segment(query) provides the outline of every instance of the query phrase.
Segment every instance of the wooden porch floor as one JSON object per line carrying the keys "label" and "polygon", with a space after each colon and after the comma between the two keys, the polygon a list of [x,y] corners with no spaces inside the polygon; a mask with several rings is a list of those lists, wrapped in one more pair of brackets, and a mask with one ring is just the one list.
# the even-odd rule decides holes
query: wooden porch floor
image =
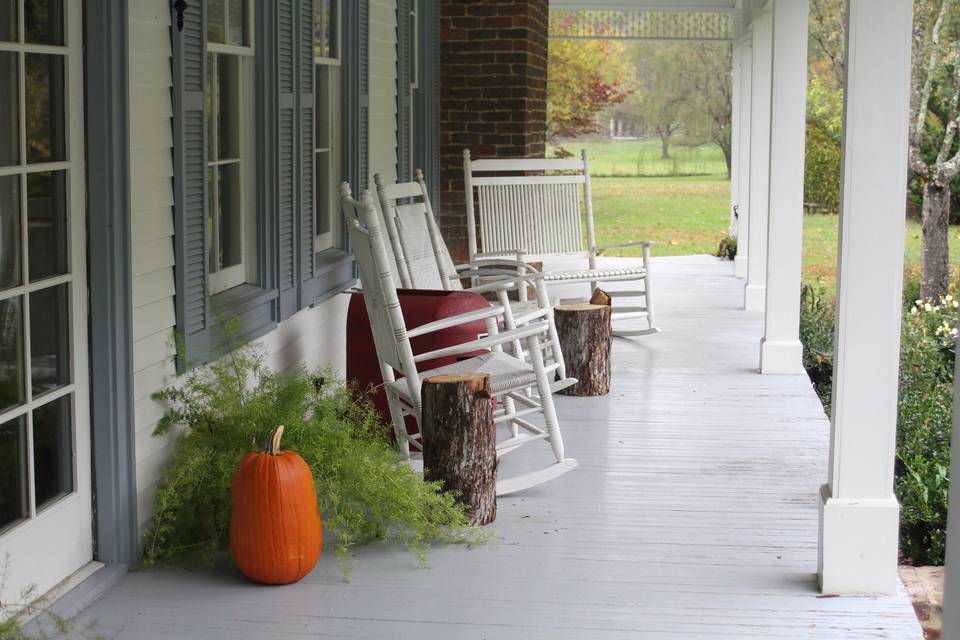
{"label": "wooden porch floor", "polygon": [[[817,489],[826,477],[828,422],[806,376],[761,376],[756,373],[762,317],[739,310],[743,283],[731,277],[732,263],[701,256],[655,259],[660,335],[615,342],[613,391],[606,399],[557,399],[568,453],[581,463],[577,469],[546,485],[500,500],[496,542],[476,549],[453,547],[432,549],[427,569],[402,550],[382,545],[360,549],[350,584],[343,582],[334,556],[325,554],[316,570],[298,585],[268,588],[253,586],[234,573],[153,569],[131,573],[83,614],[103,635],[119,638],[293,638],[298,637],[483,639],[650,638],[921,638],[908,597],[819,598],[816,588],[817,546]],[[526,452],[505,457],[505,473],[531,462]]]}

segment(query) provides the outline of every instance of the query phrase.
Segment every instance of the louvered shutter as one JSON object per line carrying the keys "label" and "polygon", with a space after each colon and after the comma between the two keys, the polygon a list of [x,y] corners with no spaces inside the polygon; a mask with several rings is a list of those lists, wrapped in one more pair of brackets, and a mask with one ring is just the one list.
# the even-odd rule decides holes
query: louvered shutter
{"label": "louvered shutter", "polygon": [[369,38],[370,18],[369,0],[358,1],[360,17],[357,44],[359,59],[358,69],[359,73],[359,90],[358,101],[359,111],[358,134],[358,145],[357,149],[359,173],[357,177],[357,183],[362,186],[359,191],[369,188],[370,179],[369,172],[369,123],[370,101],[369,82],[370,78],[369,63],[370,37]]}
{"label": "louvered shutter", "polygon": [[297,186],[297,154],[296,145],[298,125],[297,108],[297,45],[296,40],[298,31],[297,10],[298,0],[278,0],[278,39],[277,66],[279,86],[278,120],[279,128],[278,148],[279,160],[279,203],[277,214],[278,261],[277,265],[280,313],[280,321],[295,313],[299,306],[296,267],[298,239],[296,209],[299,198]]}
{"label": "louvered shutter", "polygon": [[439,129],[440,115],[440,98],[439,83],[440,71],[439,56],[440,26],[438,0],[421,0],[418,6],[418,40],[419,50],[417,75],[418,87],[414,95],[415,105],[415,121],[412,128],[415,134],[412,138],[415,168],[419,168],[424,171],[435,215],[439,215],[440,209]]}
{"label": "louvered shutter", "polygon": [[[190,3],[183,15],[183,30],[172,27],[174,132],[174,182],[176,233],[176,308],[178,328],[187,346],[205,343],[205,334],[212,324],[207,292],[207,181],[207,121],[205,93],[206,71],[205,39],[206,33],[206,2],[195,1]],[[175,11],[170,24],[177,25]]]}
{"label": "louvered shutter", "polygon": [[411,0],[397,0],[397,176],[398,182],[404,182],[412,180],[412,170],[410,166],[411,142],[411,89],[410,85],[412,57],[411,52],[413,44],[411,40]]}
{"label": "louvered shutter", "polygon": [[312,291],[308,284],[315,276],[315,262],[314,239],[316,234],[314,212],[314,200],[316,196],[315,181],[315,110],[313,16],[313,0],[302,0],[300,7],[300,34],[298,42],[300,127],[298,133],[298,149],[300,184],[299,196],[300,228],[299,251],[302,294],[301,308],[313,303]]}

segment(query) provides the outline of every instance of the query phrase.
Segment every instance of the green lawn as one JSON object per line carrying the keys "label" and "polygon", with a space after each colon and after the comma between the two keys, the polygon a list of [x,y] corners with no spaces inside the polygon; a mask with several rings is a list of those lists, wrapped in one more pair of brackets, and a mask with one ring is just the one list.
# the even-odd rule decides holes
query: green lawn
{"label": "green lawn", "polygon": [[[655,256],[714,254],[719,240],[727,231],[729,205],[729,184],[722,175],[675,178],[592,178],[594,206],[598,243],[603,244],[650,238],[658,243],[652,251]],[[806,215],[804,221],[804,254],[803,277],[806,282],[817,282],[830,289],[835,287],[838,216],[822,215]],[[920,224],[908,219],[905,244],[906,263],[914,269],[918,268],[920,256]],[[960,226],[951,230],[951,264],[960,264]],[[639,255],[638,247],[608,251],[605,255]]]}
{"label": "green lawn", "polygon": [[673,145],[670,149],[671,158],[667,160],[661,159],[661,148],[659,140],[641,140],[619,141],[568,141],[558,145],[549,145],[548,155],[554,155],[558,146],[562,146],[568,152],[579,155],[581,149],[587,150],[592,176],[669,176],[726,174],[726,165],[721,150],[715,145],[707,145],[696,147]]}

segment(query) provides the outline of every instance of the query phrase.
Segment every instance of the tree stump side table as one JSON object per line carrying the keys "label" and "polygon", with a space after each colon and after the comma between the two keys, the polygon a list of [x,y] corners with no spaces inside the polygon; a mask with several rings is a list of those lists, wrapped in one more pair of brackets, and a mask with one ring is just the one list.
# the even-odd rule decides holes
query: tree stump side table
{"label": "tree stump side table", "polygon": [[601,396],[609,393],[611,373],[612,307],[608,304],[579,303],[575,304],[559,305],[554,308],[555,325],[563,353],[567,376],[579,380],[576,384],[561,391],[563,395],[578,396]]}
{"label": "tree stump side table", "polygon": [[470,525],[484,525],[493,522],[496,516],[496,491],[498,462],[496,450],[496,433],[488,376],[484,374],[442,374],[426,378],[422,383],[422,419],[424,476],[427,481],[441,480],[445,488],[459,493],[458,500],[466,506]]}

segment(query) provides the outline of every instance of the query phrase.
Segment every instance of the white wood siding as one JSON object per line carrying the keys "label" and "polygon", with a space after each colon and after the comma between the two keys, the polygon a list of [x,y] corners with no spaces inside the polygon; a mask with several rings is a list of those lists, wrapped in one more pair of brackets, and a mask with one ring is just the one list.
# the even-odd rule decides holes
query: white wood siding
{"label": "white wood siding", "polygon": [[397,25],[395,0],[370,0],[370,41],[369,45],[370,71],[369,89],[370,93],[370,182],[372,186],[374,174],[379,173],[391,182],[396,180],[397,143],[396,126],[396,99]]}
{"label": "white wood siding", "polygon": [[[142,527],[150,521],[156,489],[172,451],[170,437],[157,438],[151,435],[165,408],[150,396],[175,381],[175,311],[172,136],[171,63],[169,4],[166,0],[140,0],[130,4],[130,133],[132,224],[134,410],[136,431],[135,445],[138,493],[138,521]],[[299,365],[318,366],[331,365],[342,374],[345,366],[345,330],[348,295],[338,295],[314,308],[300,312],[261,340],[270,368],[285,369]],[[372,10],[376,38],[388,37],[390,42],[373,44],[380,56],[372,66],[375,74],[389,73],[389,96],[374,100],[376,116],[371,145],[386,145],[371,149],[374,169],[395,177],[395,70],[395,13],[392,3],[380,3]],[[384,81],[371,79],[371,87],[380,88]]]}
{"label": "white wood siding", "polygon": [[139,0],[130,4],[130,157],[132,214],[134,403],[136,432],[135,444],[138,488],[138,521],[142,525],[149,519],[155,485],[170,454],[170,438],[153,438],[152,433],[163,408],[149,397],[174,374],[174,282],[172,158],[170,36],[169,3],[164,0]]}

